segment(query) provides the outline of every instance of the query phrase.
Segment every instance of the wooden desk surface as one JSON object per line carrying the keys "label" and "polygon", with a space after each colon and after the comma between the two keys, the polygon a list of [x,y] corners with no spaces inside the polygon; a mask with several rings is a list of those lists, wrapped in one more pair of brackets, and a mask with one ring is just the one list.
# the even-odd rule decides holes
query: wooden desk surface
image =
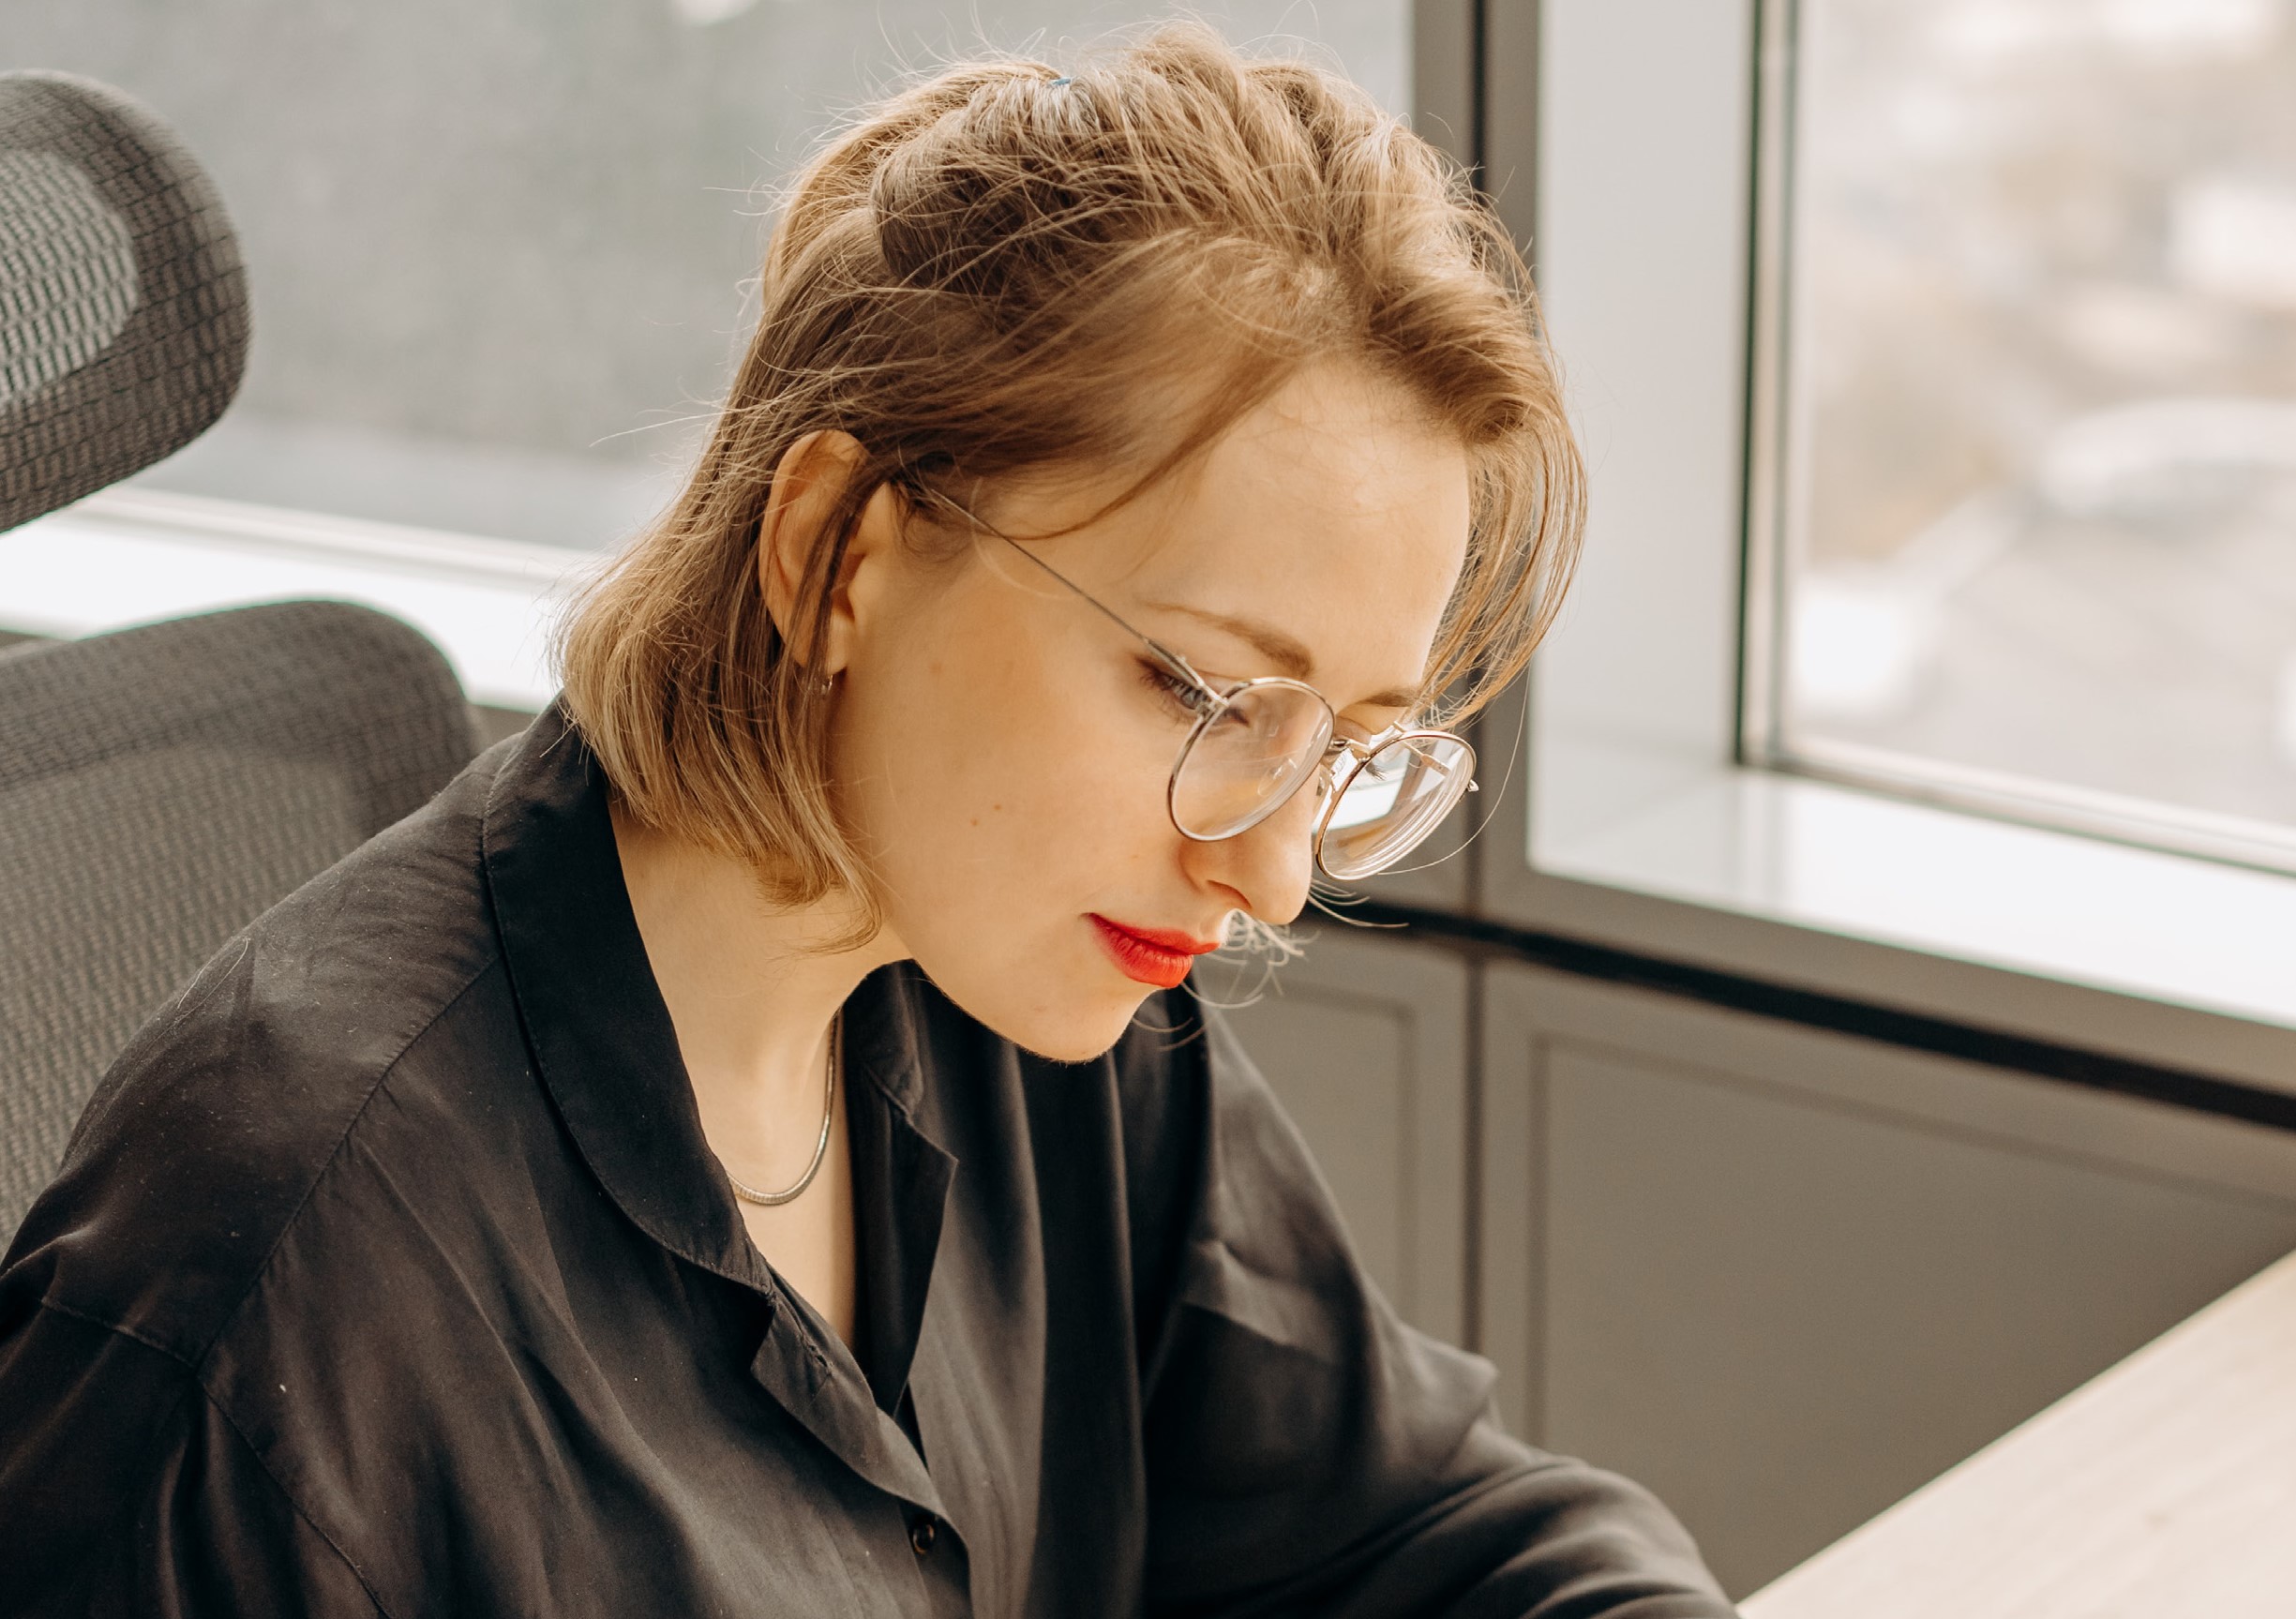
{"label": "wooden desk surface", "polygon": [[2284,1259],[1741,1604],[1748,1619],[2296,1619],[2296,1253]]}

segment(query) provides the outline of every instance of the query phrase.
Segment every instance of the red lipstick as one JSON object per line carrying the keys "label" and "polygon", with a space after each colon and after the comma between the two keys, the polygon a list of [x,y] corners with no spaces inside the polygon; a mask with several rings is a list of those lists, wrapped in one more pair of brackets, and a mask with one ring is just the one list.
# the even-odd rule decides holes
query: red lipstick
{"label": "red lipstick", "polygon": [[1220,948],[1217,940],[1208,943],[1178,931],[1133,927],[1117,923],[1095,912],[1088,915],[1108,952],[1119,969],[1134,981],[1164,988],[1176,987],[1185,979],[1194,957]]}

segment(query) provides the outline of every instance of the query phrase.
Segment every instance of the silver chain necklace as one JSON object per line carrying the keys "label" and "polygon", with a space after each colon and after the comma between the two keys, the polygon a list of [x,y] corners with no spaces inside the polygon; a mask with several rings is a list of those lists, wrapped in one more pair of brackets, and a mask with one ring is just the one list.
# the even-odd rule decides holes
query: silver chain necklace
{"label": "silver chain necklace", "polygon": [[830,1033],[823,1119],[811,1161],[799,1178],[785,1190],[768,1192],[751,1187],[733,1176],[729,1167],[726,1169],[727,1177],[738,1197],[749,1203],[768,1207],[785,1206],[802,1195],[813,1183],[824,1162],[832,1134],[837,1085],[842,1065],[842,1008],[833,1019]]}

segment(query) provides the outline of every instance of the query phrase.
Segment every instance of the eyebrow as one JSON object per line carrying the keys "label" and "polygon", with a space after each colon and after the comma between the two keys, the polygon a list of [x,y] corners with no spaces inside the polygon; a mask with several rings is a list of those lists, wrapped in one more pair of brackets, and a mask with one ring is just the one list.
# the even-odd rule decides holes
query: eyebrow
{"label": "eyebrow", "polygon": [[[1259,621],[1209,611],[1184,604],[1152,601],[1142,604],[1151,609],[1179,613],[1196,620],[1250,644],[1288,678],[1304,682],[1313,673],[1313,655],[1297,638]],[[1391,687],[1361,699],[1358,706],[1408,711],[1418,697],[1416,689]]]}

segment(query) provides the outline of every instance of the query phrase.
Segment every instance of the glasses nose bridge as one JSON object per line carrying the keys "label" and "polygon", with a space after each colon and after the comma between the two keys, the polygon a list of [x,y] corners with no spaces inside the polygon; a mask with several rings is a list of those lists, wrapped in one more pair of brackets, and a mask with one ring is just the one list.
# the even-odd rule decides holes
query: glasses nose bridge
{"label": "glasses nose bridge", "polygon": [[1324,778],[1329,797],[1336,801],[1349,777],[1371,757],[1373,751],[1358,740],[1335,733],[1328,740],[1314,772]]}

